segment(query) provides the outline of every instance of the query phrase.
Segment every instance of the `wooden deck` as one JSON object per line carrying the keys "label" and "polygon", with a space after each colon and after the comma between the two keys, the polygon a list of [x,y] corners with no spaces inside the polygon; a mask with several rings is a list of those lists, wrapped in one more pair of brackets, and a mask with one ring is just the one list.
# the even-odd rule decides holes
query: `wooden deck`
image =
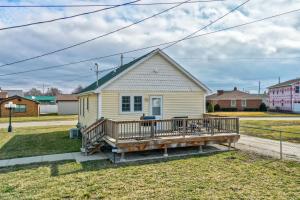
{"label": "wooden deck", "polygon": [[198,146],[201,151],[202,145],[228,143],[230,148],[231,143],[237,142],[239,138],[239,122],[238,118],[228,118],[212,117],[214,118],[190,119],[178,119],[156,120],[121,121],[115,121],[106,119],[97,122],[83,131],[83,145],[91,144],[99,142],[99,139],[103,140],[113,148],[112,152],[120,153],[151,150],[154,149],[164,149],[167,156],[167,148]]}

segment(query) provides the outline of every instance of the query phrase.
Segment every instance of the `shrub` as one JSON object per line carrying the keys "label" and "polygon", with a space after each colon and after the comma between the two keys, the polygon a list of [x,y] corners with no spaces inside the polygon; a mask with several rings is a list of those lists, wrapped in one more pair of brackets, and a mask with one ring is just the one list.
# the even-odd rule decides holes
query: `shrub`
{"label": "shrub", "polygon": [[209,103],[208,106],[207,111],[210,112],[214,112],[214,108],[212,104]]}
{"label": "shrub", "polygon": [[216,104],[214,107],[214,111],[216,111],[216,112],[221,110],[221,108],[219,104]]}
{"label": "shrub", "polygon": [[259,109],[261,111],[267,111],[267,107],[265,103],[261,103]]}
{"label": "shrub", "polygon": [[261,110],[257,108],[244,108],[244,111],[251,111],[249,112],[253,111],[252,112]]}
{"label": "shrub", "polygon": [[231,111],[237,111],[237,108],[221,108],[220,111],[230,112]]}

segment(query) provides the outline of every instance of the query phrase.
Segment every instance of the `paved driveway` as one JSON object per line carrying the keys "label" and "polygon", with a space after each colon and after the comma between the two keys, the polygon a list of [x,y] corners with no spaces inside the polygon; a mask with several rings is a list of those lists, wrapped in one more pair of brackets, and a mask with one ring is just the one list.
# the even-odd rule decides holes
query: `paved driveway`
{"label": "paved driveway", "polygon": [[[52,126],[69,125],[74,125],[74,127],[77,123],[77,120],[71,120],[73,121],[68,120],[70,121],[47,121],[31,122],[18,122],[12,123],[12,126],[15,127],[23,127],[40,126]],[[8,123],[0,123],[0,128],[6,128],[8,127]]]}
{"label": "paved driveway", "polygon": [[[239,141],[234,146],[238,149],[244,150],[253,151],[259,154],[270,156],[278,158],[280,157],[280,142],[275,140],[266,139],[250,136],[245,135],[241,135],[241,137]],[[283,157],[287,159],[295,160],[300,161],[300,144],[293,143],[287,142],[282,142],[282,145]]]}

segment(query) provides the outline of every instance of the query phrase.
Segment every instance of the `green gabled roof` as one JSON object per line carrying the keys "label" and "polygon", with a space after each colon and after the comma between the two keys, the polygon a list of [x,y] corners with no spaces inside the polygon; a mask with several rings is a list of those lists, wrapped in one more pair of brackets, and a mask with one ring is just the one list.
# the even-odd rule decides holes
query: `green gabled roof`
{"label": "green gabled roof", "polygon": [[[130,62],[119,67],[114,70],[113,70],[104,76],[99,79],[98,82],[98,87],[102,86],[104,84],[110,80],[124,71],[132,66],[139,61],[146,57],[150,54],[154,52],[156,50],[154,50],[142,56],[137,58]],[[85,88],[78,93],[78,94],[87,92],[92,91],[96,89],[97,89],[97,81],[95,81],[95,82]]]}
{"label": "green gabled roof", "polygon": [[55,101],[56,99],[56,97],[54,96],[26,96],[24,97],[30,100],[41,101]]}

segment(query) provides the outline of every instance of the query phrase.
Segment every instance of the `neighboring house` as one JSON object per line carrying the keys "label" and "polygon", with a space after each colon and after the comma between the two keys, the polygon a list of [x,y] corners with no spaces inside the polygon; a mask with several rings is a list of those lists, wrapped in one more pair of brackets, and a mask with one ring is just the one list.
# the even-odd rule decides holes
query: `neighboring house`
{"label": "neighboring house", "polygon": [[206,97],[207,103],[209,103],[213,105],[214,106],[218,104],[222,110],[226,111],[225,110],[229,111],[229,110],[233,111],[254,110],[258,110],[261,104],[267,102],[267,95],[265,94],[252,94],[245,92],[239,91],[235,86],[234,89],[231,91],[218,90],[217,93],[210,95]]}
{"label": "neighboring house", "polygon": [[9,98],[10,97],[15,96],[19,96],[24,97],[24,92],[21,90],[4,90],[2,91],[7,92]]}
{"label": "neighboring house", "polygon": [[33,100],[34,100],[40,103],[40,113],[42,114],[57,113],[58,111],[58,110],[56,102],[56,97],[54,96],[26,96],[24,97]]}
{"label": "neighboring house", "polygon": [[39,102],[32,100],[19,96],[12,96],[0,101],[0,117],[8,117],[9,115],[9,110],[5,108],[5,104],[9,103],[7,102],[12,102],[18,106],[13,110],[12,115],[12,116],[19,117],[40,116],[39,115]]}
{"label": "neighboring house", "polygon": [[268,88],[269,90],[269,106],[270,110],[284,111],[289,112],[293,112],[300,113],[300,78],[299,78],[291,80],[287,81],[286,81],[272,86]]}
{"label": "neighboring house", "polygon": [[201,118],[205,112],[205,96],[209,90],[205,85],[198,80],[161,50],[157,49],[126,64],[114,70],[108,72],[97,81],[85,88],[78,94],[79,98],[79,121],[82,126],[88,126],[97,120],[103,117],[108,119],[117,120],[139,120],[142,115],[155,116],[156,119],[169,119],[177,117]]}
{"label": "neighboring house", "polygon": [[56,98],[56,100],[58,108],[58,113],[59,115],[63,115],[78,114],[78,97],[76,95],[68,94],[61,94],[63,95],[58,95]]}
{"label": "neighboring house", "polygon": [[8,98],[8,96],[7,92],[1,91],[0,89],[0,101],[4,99]]}

